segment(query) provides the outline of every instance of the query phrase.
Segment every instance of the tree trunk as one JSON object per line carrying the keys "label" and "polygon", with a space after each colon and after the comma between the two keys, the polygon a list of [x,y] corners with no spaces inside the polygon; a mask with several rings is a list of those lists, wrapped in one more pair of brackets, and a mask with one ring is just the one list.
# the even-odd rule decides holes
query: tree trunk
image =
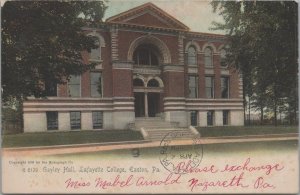
{"label": "tree trunk", "polygon": [[296,124],[294,125],[298,124],[297,118],[298,120],[297,113],[297,108],[294,108],[294,119],[293,124]]}
{"label": "tree trunk", "polygon": [[249,97],[248,108],[248,123],[249,127],[251,124],[250,111],[251,105],[250,101],[251,103],[250,99],[250,95]]}
{"label": "tree trunk", "polygon": [[274,111],[274,125],[277,126],[277,100],[275,97],[274,104],[274,108],[273,113]]}
{"label": "tree trunk", "polygon": [[294,117],[292,112],[290,111],[288,112],[289,116],[289,124],[292,125],[293,123],[293,119]]}
{"label": "tree trunk", "polygon": [[263,120],[264,118],[263,113],[264,115],[263,108],[261,105],[260,109],[261,113],[260,120],[260,124],[263,125]]}
{"label": "tree trunk", "polygon": [[[243,99],[244,113],[244,124],[246,124],[246,113],[247,103],[246,98],[245,87],[243,87]],[[243,78],[242,82],[243,80],[243,86],[245,86],[245,79]]]}
{"label": "tree trunk", "polygon": [[244,124],[246,124],[246,110],[247,106],[246,102],[245,95],[243,95],[243,100],[244,114]]}

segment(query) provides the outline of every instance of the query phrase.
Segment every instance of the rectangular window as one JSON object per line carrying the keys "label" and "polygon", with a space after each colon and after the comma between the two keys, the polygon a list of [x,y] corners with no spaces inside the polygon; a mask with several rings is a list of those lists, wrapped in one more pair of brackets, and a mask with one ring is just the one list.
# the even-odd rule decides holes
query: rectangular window
{"label": "rectangular window", "polygon": [[45,92],[46,96],[57,96],[57,83],[53,83],[53,82],[46,81],[45,84]]}
{"label": "rectangular window", "polygon": [[209,98],[214,98],[214,78],[212,77],[205,77],[205,87],[206,97]]}
{"label": "rectangular window", "polygon": [[71,113],[70,111],[70,121],[72,131],[74,129],[81,129],[81,112],[76,111],[72,111]]}
{"label": "rectangular window", "polygon": [[212,61],[211,56],[205,56],[204,59],[205,63],[205,67],[214,67],[212,65]]}
{"label": "rectangular window", "polygon": [[198,76],[190,76],[188,77],[189,81],[189,93],[188,97],[191,98],[197,98],[198,96]]}
{"label": "rectangular window", "polygon": [[90,74],[91,78],[90,82],[91,88],[91,97],[102,97],[102,76],[100,72],[91,72]]}
{"label": "rectangular window", "polygon": [[80,82],[80,76],[78,76],[72,75],[68,83],[68,88],[69,96],[72,97],[80,97],[80,87],[81,89]]}
{"label": "rectangular window", "polygon": [[229,123],[229,111],[227,110],[223,110],[223,125],[228,125]]}
{"label": "rectangular window", "polygon": [[47,124],[47,130],[58,130],[58,112],[54,111],[48,111],[50,112],[46,112]]}
{"label": "rectangular window", "polygon": [[191,122],[191,126],[198,126],[198,119],[197,121],[198,117],[198,111],[192,111],[190,112]]}
{"label": "rectangular window", "polygon": [[213,126],[214,122],[214,111],[207,111],[207,125],[209,126]]}
{"label": "rectangular window", "polygon": [[221,77],[221,98],[229,98],[229,78],[227,77]]}
{"label": "rectangular window", "polygon": [[101,59],[101,47],[99,38],[95,36],[91,36],[92,40],[93,38],[95,42],[95,45],[98,47],[96,48],[91,49],[90,54],[90,61],[100,61]]}
{"label": "rectangular window", "polygon": [[213,59],[212,61],[213,52],[212,48],[208,47],[206,47],[204,51],[204,61],[205,67],[213,67]]}
{"label": "rectangular window", "polygon": [[92,113],[93,129],[102,129],[103,127],[103,112],[99,111],[93,111]]}

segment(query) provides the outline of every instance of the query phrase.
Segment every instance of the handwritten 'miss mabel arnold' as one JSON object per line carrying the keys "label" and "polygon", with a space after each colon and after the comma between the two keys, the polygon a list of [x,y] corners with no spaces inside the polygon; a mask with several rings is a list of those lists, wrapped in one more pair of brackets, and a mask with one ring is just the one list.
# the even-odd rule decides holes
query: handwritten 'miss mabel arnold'
{"label": "handwritten 'miss mabel arnold'", "polygon": [[[158,179],[150,179],[143,175],[138,175],[132,174],[128,175],[124,174],[122,175],[118,174],[112,179],[106,179],[99,177],[95,178],[94,181],[90,181],[81,179],[77,180],[73,178],[68,178],[65,182],[65,189],[96,188],[103,190],[114,188],[124,188],[132,186],[139,187],[151,187],[160,186],[181,185],[187,187],[191,192],[200,191],[208,191],[213,188],[242,188],[263,189],[269,188],[274,189],[277,187],[273,184],[267,182],[267,177],[275,173],[283,170],[284,166],[279,163],[256,165],[251,165],[251,159],[247,158],[244,162],[238,165],[226,164],[224,167],[220,168],[213,164],[208,166],[203,167],[191,168],[189,163],[179,163],[177,167],[179,169],[183,169],[189,174],[181,174],[169,173],[166,177]],[[199,179],[193,176],[196,174],[211,174],[216,175],[222,173],[231,173],[237,173],[230,178],[209,180]],[[258,172],[260,176],[253,181],[247,180],[247,174],[257,174]],[[217,178],[216,176],[211,178]]]}

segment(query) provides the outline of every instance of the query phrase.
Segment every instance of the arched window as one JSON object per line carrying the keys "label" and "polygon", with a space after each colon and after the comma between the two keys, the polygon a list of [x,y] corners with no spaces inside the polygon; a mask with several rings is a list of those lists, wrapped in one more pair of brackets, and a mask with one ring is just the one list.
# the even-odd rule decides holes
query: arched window
{"label": "arched window", "polygon": [[95,43],[95,45],[99,46],[96,48],[91,49],[90,54],[89,52],[90,56],[90,60],[93,61],[100,61],[101,59],[101,47],[99,38],[96,36],[89,36],[92,37],[94,39]]}
{"label": "arched window", "polygon": [[197,63],[197,55],[195,47],[191,46],[188,48],[188,60],[187,58],[188,62],[188,65],[196,65]]}
{"label": "arched window", "polygon": [[206,67],[211,67],[213,66],[212,53],[212,49],[210,47],[206,47],[204,51],[204,62]]}
{"label": "arched window", "polygon": [[133,81],[133,86],[143,87],[144,86],[144,82],[140,79],[139,78],[135,78]]}
{"label": "arched window", "polygon": [[147,87],[159,87],[159,82],[157,80],[153,79],[149,80],[151,81],[148,81]]}
{"label": "arched window", "polygon": [[135,51],[133,55],[134,64],[139,65],[146,65],[155,66],[159,65],[159,62],[157,54],[155,51],[155,49],[152,45],[146,44],[144,45],[140,45]]}
{"label": "arched window", "polygon": [[220,63],[222,67],[226,67],[227,66],[226,59],[226,50],[225,49],[221,49],[220,52]]}

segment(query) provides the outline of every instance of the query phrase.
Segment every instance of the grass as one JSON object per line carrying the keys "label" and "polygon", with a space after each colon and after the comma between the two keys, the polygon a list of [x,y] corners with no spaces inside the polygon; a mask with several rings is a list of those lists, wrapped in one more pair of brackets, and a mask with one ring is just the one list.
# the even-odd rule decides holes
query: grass
{"label": "grass", "polygon": [[[298,147],[298,140],[286,140],[282,141],[267,141],[236,143],[228,143],[206,144],[202,145],[203,147],[203,158],[210,157],[222,156],[222,158],[229,158],[229,155],[238,155],[236,156],[245,155],[253,155],[257,153],[260,153],[264,155],[267,154],[271,156],[274,155],[283,154],[288,151],[297,151]],[[53,155],[55,157],[59,157],[63,159],[83,159],[87,160],[96,159],[103,159],[101,158],[110,159],[116,159],[129,160],[131,161],[135,159],[137,160],[144,159],[159,159],[161,147],[150,147],[148,148],[139,148],[139,157],[133,156],[133,152],[132,149],[121,149],[110,151],[88,152],[67,154],[63,154]],[[180,153],[190,153],[195,148],[191,144],[186,146],[181,146],[182,150],[177,151]]]}
{"label": "grass", "polygon": [[100,131],[82,131],[60,132],[47,132],[27,133],[11,135],[2,135],[2,147],[15,147],[38,146],[46,146],[57,145],[76,144],[93,143],[114,142],[121,141],[125,141],[144,140],[140,132],[133,131],[127,130],[102,130]]}
{"label": "grass", "polygon": [[[82,131],[60,132],[48,132],[26,133],[10,135],[2,135],[2,147],[16,147],[39,146],[63,145],[74,144],[95,143],[114,142],[121,141],[125,141],[144,140],[140,132],[127,130],[102,130],[100,131]],[[280,126],[276,127],[272,126],[253,126],[249,127],[245,126],[235,127],[226,127],[198,127],[197,128],[201,135],[201,137],[209,137],[232,136],[255,135],[275,134],[292,133],[298,133],[298,127],[294,126],[287,127],[285,126]]]}
{"label": "grass", "polygon": [[202,137],[209,137],[230,136],[235,136],[254,135],[258,135],[277,134],[294,133],[298,133],[298,127],[296,126],[245,126],[230,126],[224,127],[197,127],[197,129],[200,133]]}

